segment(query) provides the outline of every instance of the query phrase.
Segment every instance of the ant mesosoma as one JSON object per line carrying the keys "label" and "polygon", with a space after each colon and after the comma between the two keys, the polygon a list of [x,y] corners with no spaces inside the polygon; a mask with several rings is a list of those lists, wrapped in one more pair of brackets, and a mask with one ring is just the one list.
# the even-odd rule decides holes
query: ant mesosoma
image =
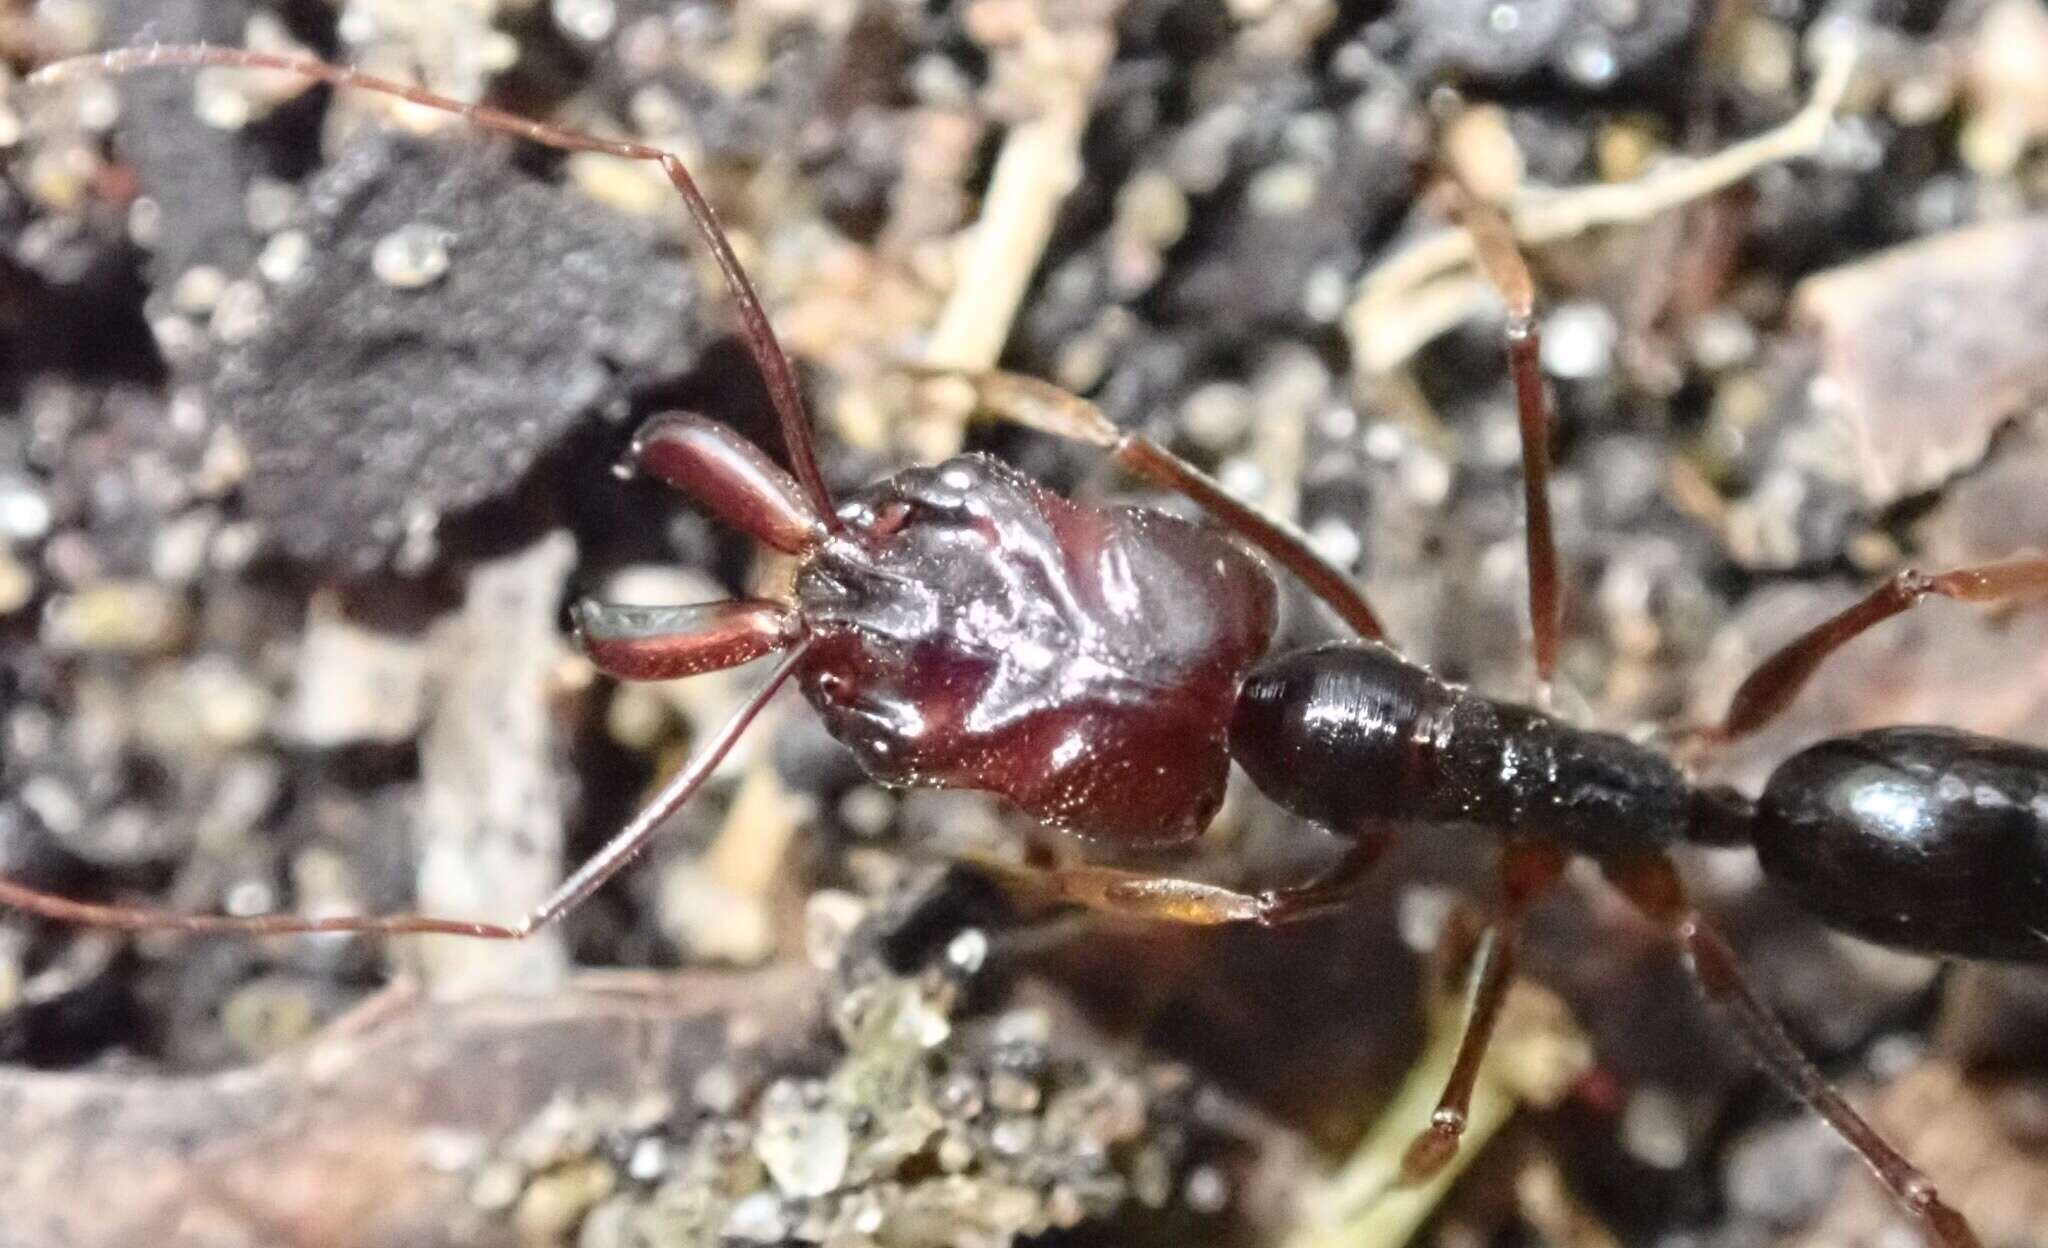
{"label": "ant mesosoma", "polygon": [[[752,599],[670,609],[577,603],[578,640],[597,667],[622,680],[668,680],[781,654],[773,673],[644,809],[532,912],[510,926],[410,915],[329,918],[199,916],[73,901],[0,879],[0,903],[70,924],[185,932],[450,934],[515,941],[558,921],[624,867],[691,796],[781,686],[793,678],[832,731],[884,785],[968,787],[1000,795],[1047,824],[1124,846],[1173,846],[1197,837],[1218,808],[1233,760],[1282,807],[1349,840],[1337,867],[1299,886],[1249,894],[1189,880],[1093,867],[991,867],[1006,886],[1064,903],[1185,923],[1284,923],[1342,904],[1400,827],[1484,829],[1502,842],[1493,939],[1480,943],[1465,1031],[1440,1106],[1407,1153],[1409,1178],[1434,1174],[1456,1152],[1481,1059],[1512,975],[1521,916],[1580,854],[1677,943],[1705,996],[1724,1006],[1768,1072],[1840,1132],[1940,1248],[1977,1248],[1967,1220],[1825,1081],[1741,977],[1732,950],[1687,901],[1668,853],[1677,844],[1753,845],[1765,871],[1828,925],[1892,946],[1964,959],[2048,960],[2048,751],[1949,729],[1899,726],[1823,741],[1777,767],[1758,798],[1696,783],[1662,751],[1442,682],[1392,650],[1364,596],[1288,527],[1234,501],[1190,465],[1045,384],[994,374],[975,379],[983,403],[1011,419],[1102,446],[1130,471],[1189,496],[1233,536],[1144,509],[1074,503],[979,454],[906,470],[835,506],[821,476],[794,372],[710,207],[677,157],[640,143],[599,139],[306,58],[226,48],[161,45],[60,61],[36,72],[31,85],[161,66],[262,69],[394,96],[551,147],[656,162],[674,185],[728,285],[787,443],[794,476],[726,427],[689,413],[658,416],[636,436],[630,460],[740,531],[798,561],[789,602]],[[1507,298],[1507,349],[1522,433],[1535,670],[1547,687],[1558,652],[1560,589],[1547,500],[1547,403],[1539,370],[1533,286],[1503,222],[1488,209],[1464,205],[1482,266]],[[1930,595],[1988,603],[2048,591],[2048,559],[2031,559],[1929,575],[1907,570],[1771,656],[1739,688],[1725,717],[1694,740],[1717,745],[1750,733],[1777,715],[1835,649]],[[1269,658],[1277,586],[1240,540],[1297,574],[1359,637]]]}

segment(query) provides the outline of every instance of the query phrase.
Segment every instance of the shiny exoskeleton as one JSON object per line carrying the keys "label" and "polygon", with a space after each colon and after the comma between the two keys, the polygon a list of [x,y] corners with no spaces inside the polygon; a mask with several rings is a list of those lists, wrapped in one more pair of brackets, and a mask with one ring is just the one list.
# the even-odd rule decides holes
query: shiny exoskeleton
{"label": "shiny exoskeleton", "polygon": [[1338,832],[1388,821],[1541,838],[1597,858],[1616,861],[1682,843],[1753,843],[1768,878],[1790,890],[1806,909],[1834,927],[1894,947],[1955,957],[2048,961],[2048,751],[1945,728],[1891,727],[1817,743],[1779,765],[1754,803],[1722,788],[1697,788],[1664,754],[1617,735],[1580,728],[1528,707],[1495,701],[1438,680],[1379,645],[1348,642],[1278,657],[1253,668],[1244,681],[1230,730],[1232,752],[1263,791],[1290,810]]}
{"label": "shiny exoskeleton", "polygon": [[[1829,925],[1888,945],[1957,957],[2048,962],[2048,751],[1945,729],[1892,728],[1821,742],[1780,765],[1757,798],[1699,785],[1659,750],[1442,682],[1389,649],[1366,598],[1289,527],[1246,506],[1158,444],[1120,432],[1089,405],[1033,380],[989,372],[960,378],[992,414],[1101,447],[1122,467],[1201,506],[1229,536],[1152,511],[1067,501],[994,461],[972,455],[896,474],[840,508],[825,488],[793,368],[714,213],[678,157],[649,145],[593,137],[298,56],[229,48],[152,46],[57,62],[30,76],[30,86],[160,66],[263,69],[396,97],[546,146],[655,164],[676,189],[725,280],[790,453],[793,476],[724,426],[687,413],[657,417],[637,435],[626,465],[686,490],[704,509],[798,563],[790,596],[672,607],[577,604],[577,640],[598,668],[623,680],[673,679],[781,653],[776,670],[631,821],[530,913],[509,924],[429,916],[196,915],[75,901],[0,878],[0,903],[62,921],[140,931],[437,933],[516,941],[557,922],[629,863],[706,780],[778,688],[794,678],[831,730],[882,784],[965,787],[1000,795],[1043,822],[1122,845],[1168,846],[1195,838],[1216,811],[1233,758],[1273,800],[1351,842],[1335,869],[1303,885],[1252,894],[1179,878],[1073,865],[1053,871],[984,863],[1002,883],[1058,901],[1175,921],[1280,923],[1340,904],[1398,831],[1478,831],[1502,842],[1492,939],[1478,944],[1464,1033],[1438,1109],[1405,1158],[1408,1179],[1434,1174],[1457,1149],[1478,1070],[1512,972],[1520,916],[1574,855],[1590,856],[1637,908],[1678,942],[1702,991],[1725,1009],[1766,1069],[1846,1138],[1939,1248],[1980,1248],[1967,1220],[1826,1082],[1742,979],[1731,950],[1687,901],[1666,851],[1681,844],[1753,844],[1766,874]],[[1465,200],[1460,208],[1477,263],[1506,298],[1507,354],[1521,432],[1533,656],[1539,682],[1551,680],[1560,646],[1560,584],[1547,498],[1548,424],[1530,278],[1500,213]],[[1866,630],[1932,596],[1989,603],[2048,593],[2048,559],[2022,559],[1931,575],[1906,570],[1770,656],[1737,691],[1724,718],[1691,738],[1707,748],[1752,732],[1788,705],[1828,656]],[[1276,585],[1242,542],[1307,585],[1360,639],[1270,658]]]}
{"label": "shiny exoskeleton", "polygon": [[813,642],[799,684],[834,736],[852,748],[869,774],[884,784],[962,787],[1002,794],[1034,817],[1075,833],[1136,845],[1181,842],[1201,833],[1222,800],[1230,761],[1226,729],[1243,672],[1265,649],[1274,629],[1275,589],[1256,561],[1233,543],[1177,518],[1143,509],[1092,507],[1066,500],[992,458],[965,456],[895,475],[841,510],[845,533],[822,543],[795,579],[796,608]]}

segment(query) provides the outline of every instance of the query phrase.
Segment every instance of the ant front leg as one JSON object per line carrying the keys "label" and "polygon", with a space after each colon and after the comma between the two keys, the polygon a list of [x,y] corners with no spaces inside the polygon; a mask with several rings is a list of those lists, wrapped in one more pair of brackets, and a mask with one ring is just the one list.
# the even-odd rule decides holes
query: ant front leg
{"label": "ant front leg", "polygon": [[1094,866],[1040,868],[976,856],[965,859],[1014,901],[1045,907],[1071,906],[1143,919],[1199,926],[1249,922],[1273,927],[1323,914],[1347,902],[1392,842],[1388,830],[1377,829],[1355,841],[1334,865],[1304,884],[1254,893],[1242,892],[1195,880]]}
{"label": "ant front leg", "polygon": [[972,386],[979,411],[1042,432],[1090,444],[1108,451],[1113,461],[1138,477],[1189,498],[1222,525],[1293,574],[1361,637],[1385,642],[1385,630],[1376,613],[1349,576],[1321,556],[1301,531],[1238,500],[1204,472],[1147,437],[1123,432],[1094,405],[1043,380],[994,370],[971,374],[939,369],[911,368],[912,374],[935,379],[954,379]]}
{"label": "ant front leg", "polygon": [[1855,1150],[1904,1209],[1923,1223],[1935,1248],[1981,1248],[1980,1241],[1964,1217],[1941,1198],[1933,1182],[1888,1142],[1830,1085],[1742,976],[1732,947],[1690,906],[1670,860],[1660,855],[1607,868],[1610,879],[1643,914],[1671,934],[1683,950],[1688,968],[1708,1000],[1724,1008],[1758,1061],[1785,1089],[1819,1115]]}
{"label": "ant front leg", "polygon": [[1402,1161],[1402,1181],[1413,1186],[1435,1176],[1457,1153],[1468,1122],[1472,1098],[1482,1064],[1513,977],[1522,919],[1530,905],[1558,879],[1569,858],[1559,847],[1547,842],[1517,841],[1504,848],[1500,869],[1500,899],[1498,915],[1482,937],[1469,974],[1465,1026],[1449,1077],[1429,1126],[1415,1137]]}
{"label": "ant front leg", "polygon": [[1706,745],[1722,745],[1754,732],[1778,716],[1796,697],[1827,658],[1862,633],[1932,597],[1983,603],[1996,603],[2048,593],[2048,559],[2033,558],[1930,574],[1908,569],[1894,574],[1862,599],[1794,639],[1762,662],[1738,688],[1721,723],[1698,732],[1695,739]]}

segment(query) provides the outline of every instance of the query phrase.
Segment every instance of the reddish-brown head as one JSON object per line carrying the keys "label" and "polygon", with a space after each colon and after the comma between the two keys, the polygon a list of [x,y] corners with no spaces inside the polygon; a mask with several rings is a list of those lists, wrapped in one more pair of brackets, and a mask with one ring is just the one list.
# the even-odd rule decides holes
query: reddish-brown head
{"label": "reddish-brown head", "polygon": [[889,785],[965,787],[1002,795],[1041,820],[1080,834],[1136,845],[1173,843],[1199,834],[1221,801],[1229,764],[1227,730],[1240,678],[1265,649],[1274,627],[1275,589],[1263,568],[1228,539],[1161,513],[1125,507],[1092,507],[1062,498],[995,460],[968,456],[893,476],[839,511],[845,529],[818,544],[796,581],[797,608],[812,649],[798,679],[833,735],[853,749],[870,775]]}

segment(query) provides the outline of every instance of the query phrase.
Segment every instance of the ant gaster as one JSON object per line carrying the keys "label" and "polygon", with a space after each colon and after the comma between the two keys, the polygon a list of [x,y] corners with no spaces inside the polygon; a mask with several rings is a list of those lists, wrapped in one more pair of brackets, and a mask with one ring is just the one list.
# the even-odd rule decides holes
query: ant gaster
{"label": "ant gaster", "polygon": [[[158,46],[61,61],[37,71],[32,85],[158,66],[262,68],[401,98],[552,147],[656,162],[675,186],[725,278],[782,427],[794,476],[725,427],[686,413],[658,417],[636,438],[631,460],[744,533],[799,560],[792,597],[661,609],[578,603],[578,639],[599,668],[623,680],[671,679],[781,653],[772,675],[636,817],[531,913],[510,926],[410,915],[333,918],[195,915],[72,901],[0,879],[0,903],[59,920],[113,928],[260,934],[311,932],[440,933],[515,941],[559,920],[629,862],[700,785],[781,685],[794,678],[835,736],[885,785],[969,787],[1001,795],[1044,822],[1121,845],[1171,846],[1195,838],[1216,810],[1233,759],[1271,799],[1349,842],[1336,868],[1304,885],[1258,893],[1099,867],[994,867],[1005,885],[1062,902],[1181,922],[1278,924],[1343,903],[1398,829],[1481,829],[1503,846],[1491,940],[1480,943],[1466,1028],[1440,1106],[1406,1156],[1411,1180],[1437,1172],[1456,1151],[1482,1056],[1512,974],[1521,916],[1575,854],[1587,857],[1680,947],[1705,996],[1722,1005],[1767,1070],[1844,1136],[1939,1248],[1977,1248],[1968,1222],[1822,1078],[1740,975],[1731,949],[1686,900],[1667,852],[1677,844],[1754,845],[1765,873],[1827,924],[1888,945],[1947,956],[2048,962],[2048,751],[1944,728],[1889,728],[1821,742],[1776,768],[1758,798],[1697,785],[1661,751],[1443,682],[1393,651],[1362,594],[1287,527],[1232,500],[1187,463],[1043,384],[994,374],[977,379],[982,401],[1012,419],[1100,445],[1134,473],[1186,494],[1227,528],[1228,537],[1153,511],[1070,502],[981,455],[904,471],[835,507],[820,475],[793,371],[710,208],[677,157],[646,145],[593,138],[314,60],[228,48]],[[1931,575],[1906,571],[1766,659],[1696,745],[1725,744],[1773,719],[1840,645],[1931,595],[1988,603],[2048,591],[2048,560],[2031,559]],[[1535,670],[1547,688],[1559,648],[1559,583],[1546,494],[1548,414],[1538,365],[1533,286],[1499,215],[1467,202],[1464,220],[1508,306],[1507,348],[1522,432]],[[1360,637],[1270,658],[1276,586],[1241,541],[1297,575]]]}

